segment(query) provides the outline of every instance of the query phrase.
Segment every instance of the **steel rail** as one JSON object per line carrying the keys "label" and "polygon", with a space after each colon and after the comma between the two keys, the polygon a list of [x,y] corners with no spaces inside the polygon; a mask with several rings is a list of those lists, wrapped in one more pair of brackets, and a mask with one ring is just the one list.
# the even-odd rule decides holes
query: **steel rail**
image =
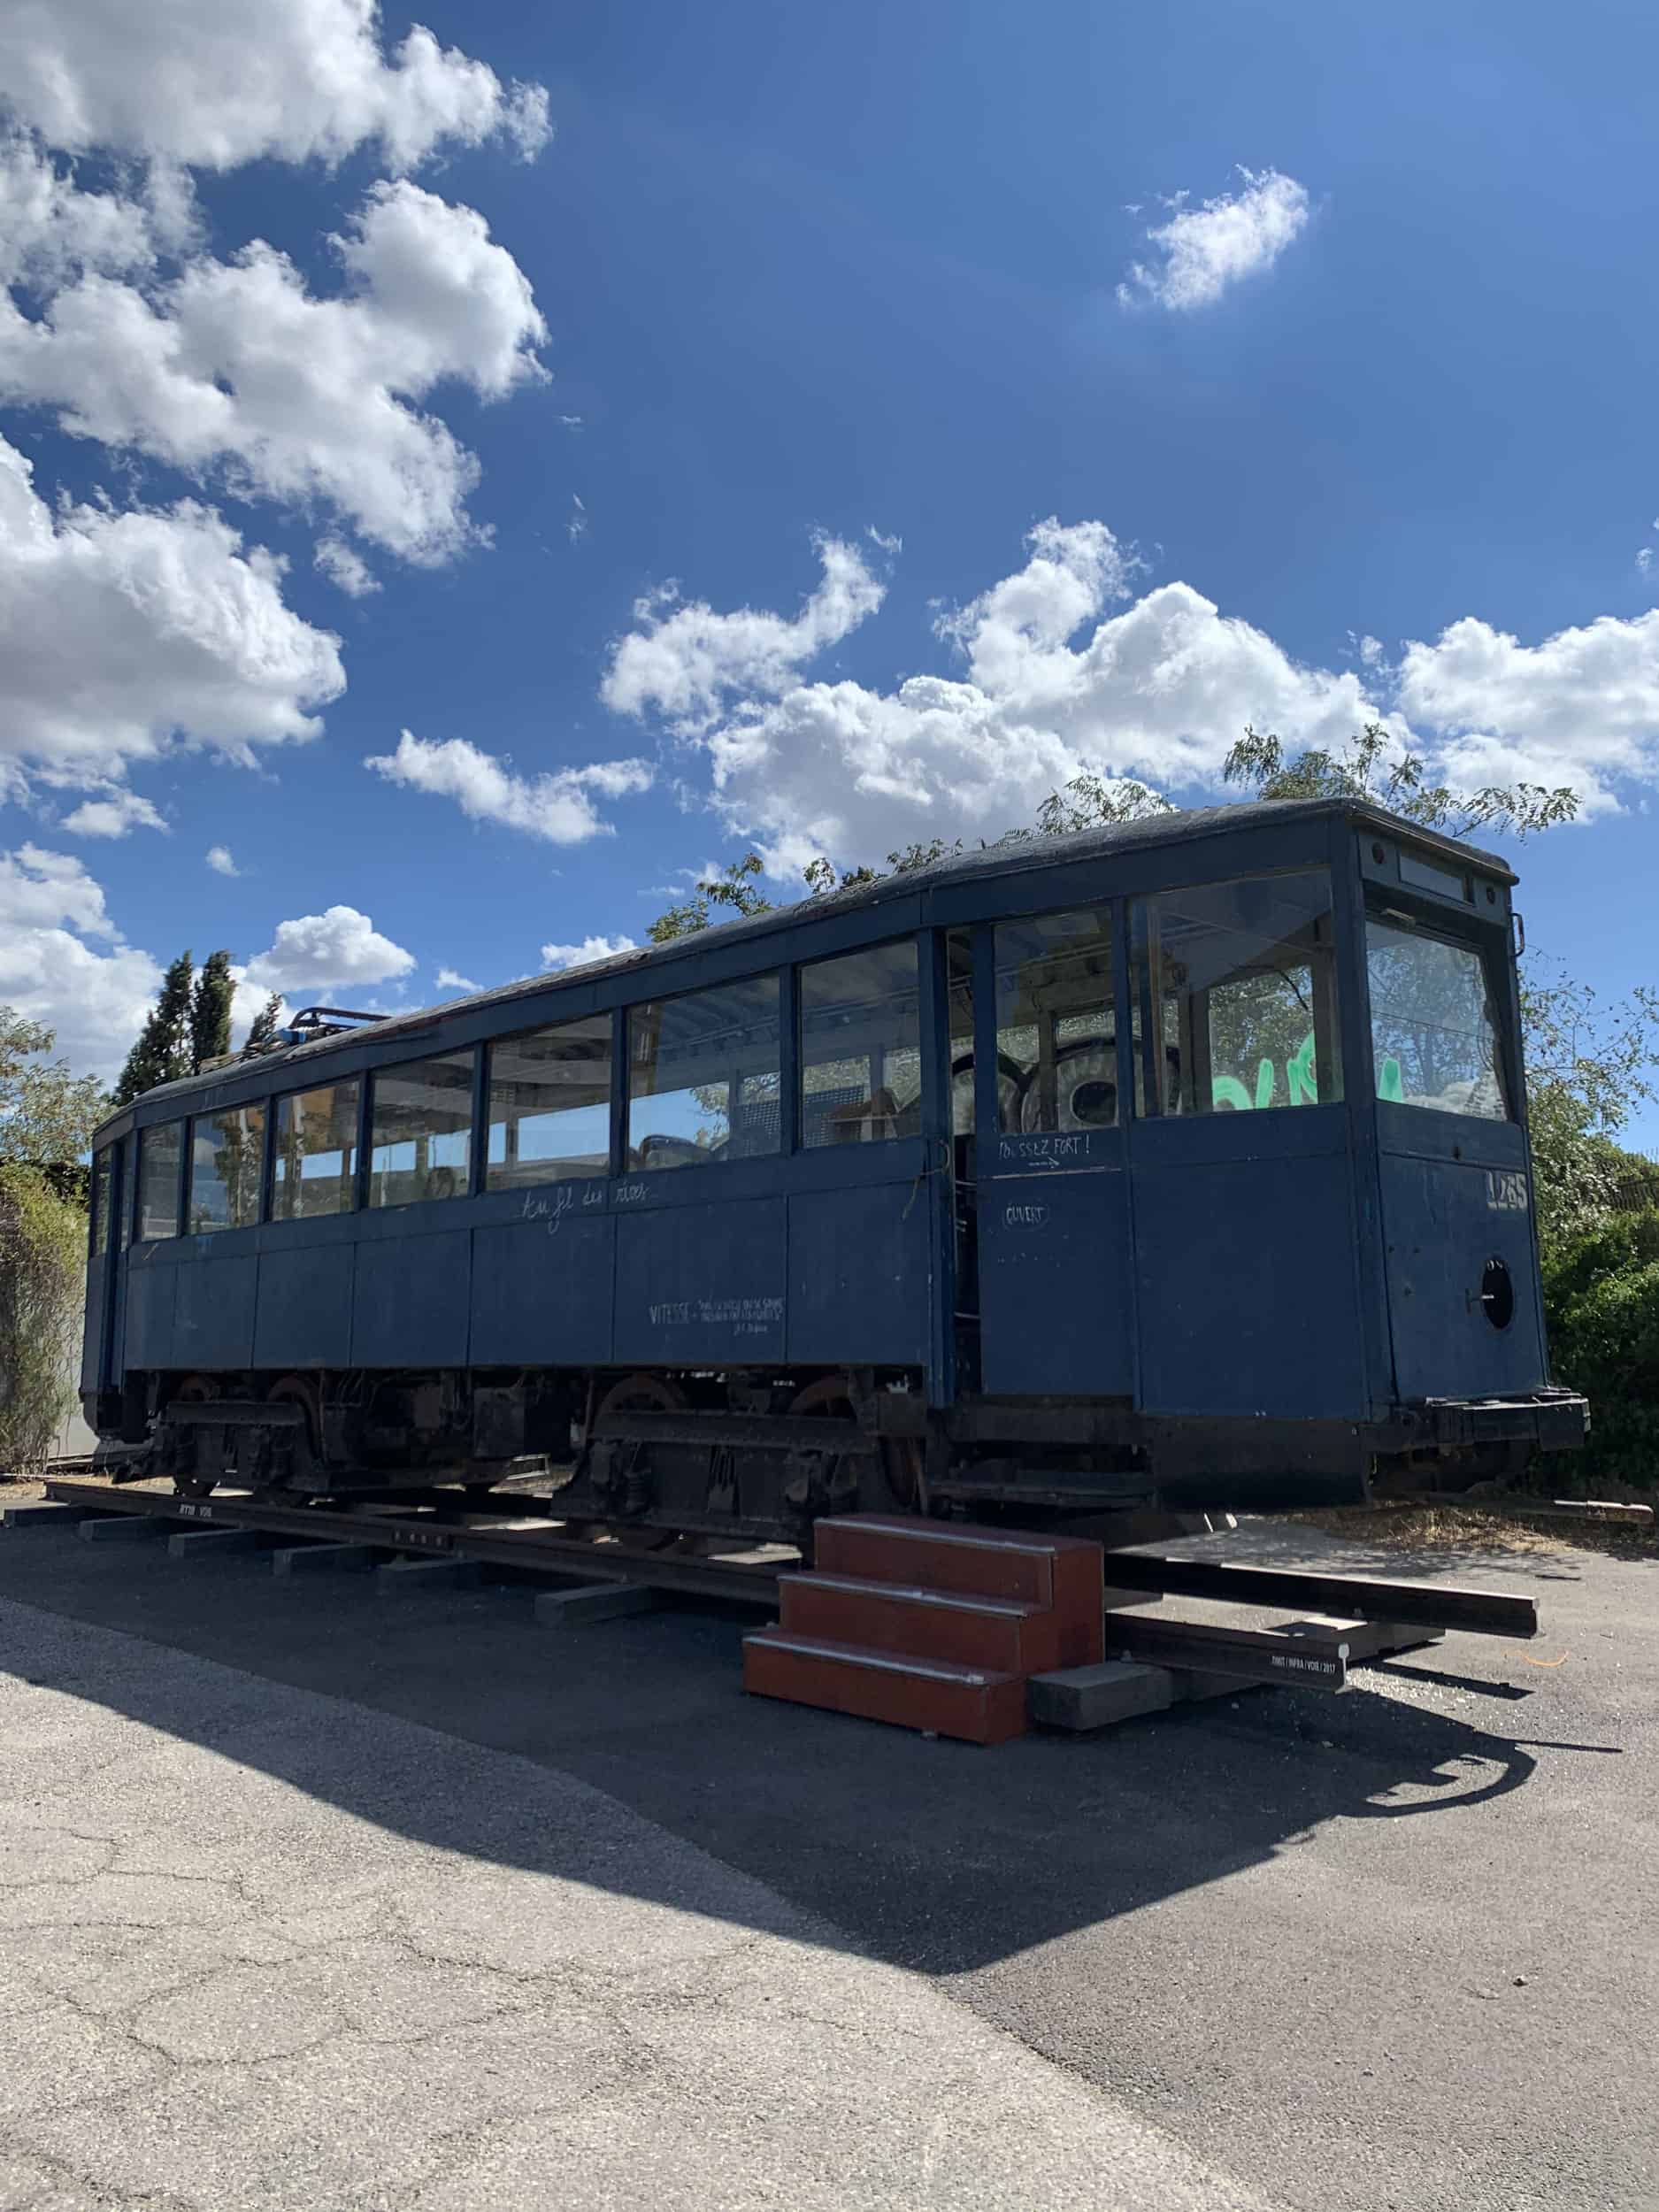
{"label": "steel rail", "polygon": [[1108,1549],[1103,1559],[1107,1587],[1393,1623],[1525,1639],[1539,1634],[1536,1601],[1520,1594],[1429,1581],[1407,1580]]}
{"label": "steel rail", "polygon": [[779,1566],[693,1559],[672,1554],[641,1552],[552,1537],[534,1528],[513,1532],[471,1527],[449,1520],[383,1513],[373,1508],[279,1507],[232,1493],[199,1499],[49,1477],[43,1485],[47,1497],[94,1512],[140,1515],[189,1525],[246,1527],[299,1538],[371,1544],[388,1550],[465,1557],[482,1563],[582,1580],[628,1584],[774,1608]]}

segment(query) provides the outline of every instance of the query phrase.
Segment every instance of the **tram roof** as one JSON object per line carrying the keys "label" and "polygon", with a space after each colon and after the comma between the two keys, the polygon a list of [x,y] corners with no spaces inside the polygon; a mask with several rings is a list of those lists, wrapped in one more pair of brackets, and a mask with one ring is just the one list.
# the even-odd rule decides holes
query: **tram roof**
{"label": "tram roof", "polygon": [[376,1046],[403,1034],[427,1031],[439,1018],[545,995],[567,979],[580,981],[657,966],[687,953],[801,926],[803,920],[852,912],[974,879],[1027,873],[1159,845],[1196,842],[1271,824],[1340,816],[1453,856],[1508,884],[1518,880],[1506,863],[1487,850],[1427,828],[1369,803],[1346,798],[1247,801],[1171,812],[1058,835],[1038,834],[995,842],[756,915],[703,927],[690,936],[641,947],[557,973],[543,972],[457,998],[384,1017],[355,1030],[333,1033],[156,1086],[108,1120],[125,1120],[137,1106],[216,1087],[254,1072],[273,1073],[371,1039]]}

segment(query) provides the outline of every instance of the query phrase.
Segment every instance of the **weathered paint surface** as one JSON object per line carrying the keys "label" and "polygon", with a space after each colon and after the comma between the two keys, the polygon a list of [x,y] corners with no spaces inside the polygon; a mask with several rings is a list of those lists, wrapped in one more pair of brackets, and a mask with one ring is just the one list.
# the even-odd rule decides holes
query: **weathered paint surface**
{"label": "weathered paint surface", "polygon": [[[972,856],[858,902],[715,930],[658,956],[509,990],[150,1096],[107,1129],[123,1160],[119,1203],[131,1219],[132,1128],[355,1075],[567,1016],[623,1007],[656,991],[694,989],[922,928],[941,975],[945,930],[969,930],[980,963],[996,918],[1115,900],[1119,941],[1129,900],[1173,884],[1329,864],[1348,902],[1341,965],[1348,1102],[1147,1121],[1046,1135],[981,1136],[972,1190],[955,1189],[940,1046],[918,1136],[372,1210],[110,1249],[89,1267],[83,1381],[111,1388],[130,1370],[407,1366],[850,1364],[920,1369],[929,1402],[947,1402],[957,1387],[952,1362],[977,1331],[980,1386],[997,1394],[1113,1397],[1156,1414],[1361,1417],[1402,1401],[1530,1390],[1545,1379],[1523,1129],[1377,1101],[1364,1064],[1363,960],[1354,933],[1363,893],[1409,899],[1379,845],[1339,809],[1294,806],[1194,817],[1202,833],[1147,827],[1070,842],[1059,856]],[[1516,1312],[1501,1331],[1479,1300],[1482,1268],[1495,1258],[1510,1271]],[[1508,924],[1507,879],[1495,869],[1479,916],[1494,945]],[[994,1064],[995,1011],[979,1004],[979,1055]],[[978,1240],[956,1244],[951,1216],[972,1205]],[[790,1096],[795,1046],[785,1034],[781,1095]],[[956,1250],[977,1252],[971,1277],[955,1279]]]}

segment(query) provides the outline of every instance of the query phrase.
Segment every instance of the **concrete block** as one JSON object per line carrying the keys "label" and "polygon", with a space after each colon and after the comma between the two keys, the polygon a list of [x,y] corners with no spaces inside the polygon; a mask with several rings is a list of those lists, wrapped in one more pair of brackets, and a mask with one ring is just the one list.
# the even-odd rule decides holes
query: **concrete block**
{"label": "concrete block", "polygon": [[1163,1667],[1117,1660],[1033,1676],[1027,1684],[1031,1717],[1043,1725],[1075,1731],[1093,1730],[1168,1707],[1177,1694],[1170,1671]]}
{"label": "concrete block", "polygon": [[382,1562],[387,1548],[361,1544],[318,1542],[280,1548],[273,1552],[273,1572],[279,1577],[331,1572],[366,1572]]}
{"label": "concrete block", "polygon": [[634,1585],[599,1583],[571,1588],[539,1592],[534,1600],[534,1616],[539,1624],[549,1626],[572,1626],[649,1611],[655,1605],[655,1594],[650,1589]]}
{"label": "concrete block", "polygon": [[377,1594],[387,1596],[475,1586],[484,1580],[485,1570],[480,1562],[462,1558],[400,1556],[377,1568],[374,1578]]}
{"label": "concrete block", "polygon": [[169,1536],[166,1547],[171,1556],[198,1561],[232,1554],[259,1551],[268,1548],[273,1540],[264,1532],[250,1528],[227,1526],[182,1530]]}
{"label": "concrete block", "polygon": [[157,1540],[168,1533],[174,1525],[170,1517],[116,1513],[90,1516],[79,1522],[77,1534],[81,1540],[92,1541],[134,1541]]}
{"label": "concrete block", "polygon": [[48,1500],[21,1502],[0,1509],[0,1527],[22,1530],[52,1527],[67,1528],[88,1518],[90,1509],[85,1506]]}

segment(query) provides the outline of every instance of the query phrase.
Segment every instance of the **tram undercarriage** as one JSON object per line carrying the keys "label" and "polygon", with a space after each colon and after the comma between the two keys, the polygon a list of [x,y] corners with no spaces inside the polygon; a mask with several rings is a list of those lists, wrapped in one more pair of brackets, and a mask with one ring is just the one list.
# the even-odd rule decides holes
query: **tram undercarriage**
{"label": "tram undercarriage", "polygon": [[945,1409],[927,1407],[917,1376],[900,1370],[739,1372],[376,1371],[157,1377],[121,1426],[130,1443],[150,1438],[127,1471],[169,1476],[182,1495],[202,1497],[224,1482],[264,1496],[316,1497],[441,1485],[481,1494],[516,1477],[557,1495],[562,1518],[666,1542],[681,1536],[810,1545],[811,1523],[826,1513],[905,1510],[1023,1521],[1121,1509],[1191,1510],[1356,1505],[1394,1489],[1453,1491],[1520,1471],[1532,1451],[1578,1440],[1580,1402],[1561,1391],[1519,1399],[1432,1402],[1377,1424],[1152,1417],[1110,1401],[968,1399]]}

